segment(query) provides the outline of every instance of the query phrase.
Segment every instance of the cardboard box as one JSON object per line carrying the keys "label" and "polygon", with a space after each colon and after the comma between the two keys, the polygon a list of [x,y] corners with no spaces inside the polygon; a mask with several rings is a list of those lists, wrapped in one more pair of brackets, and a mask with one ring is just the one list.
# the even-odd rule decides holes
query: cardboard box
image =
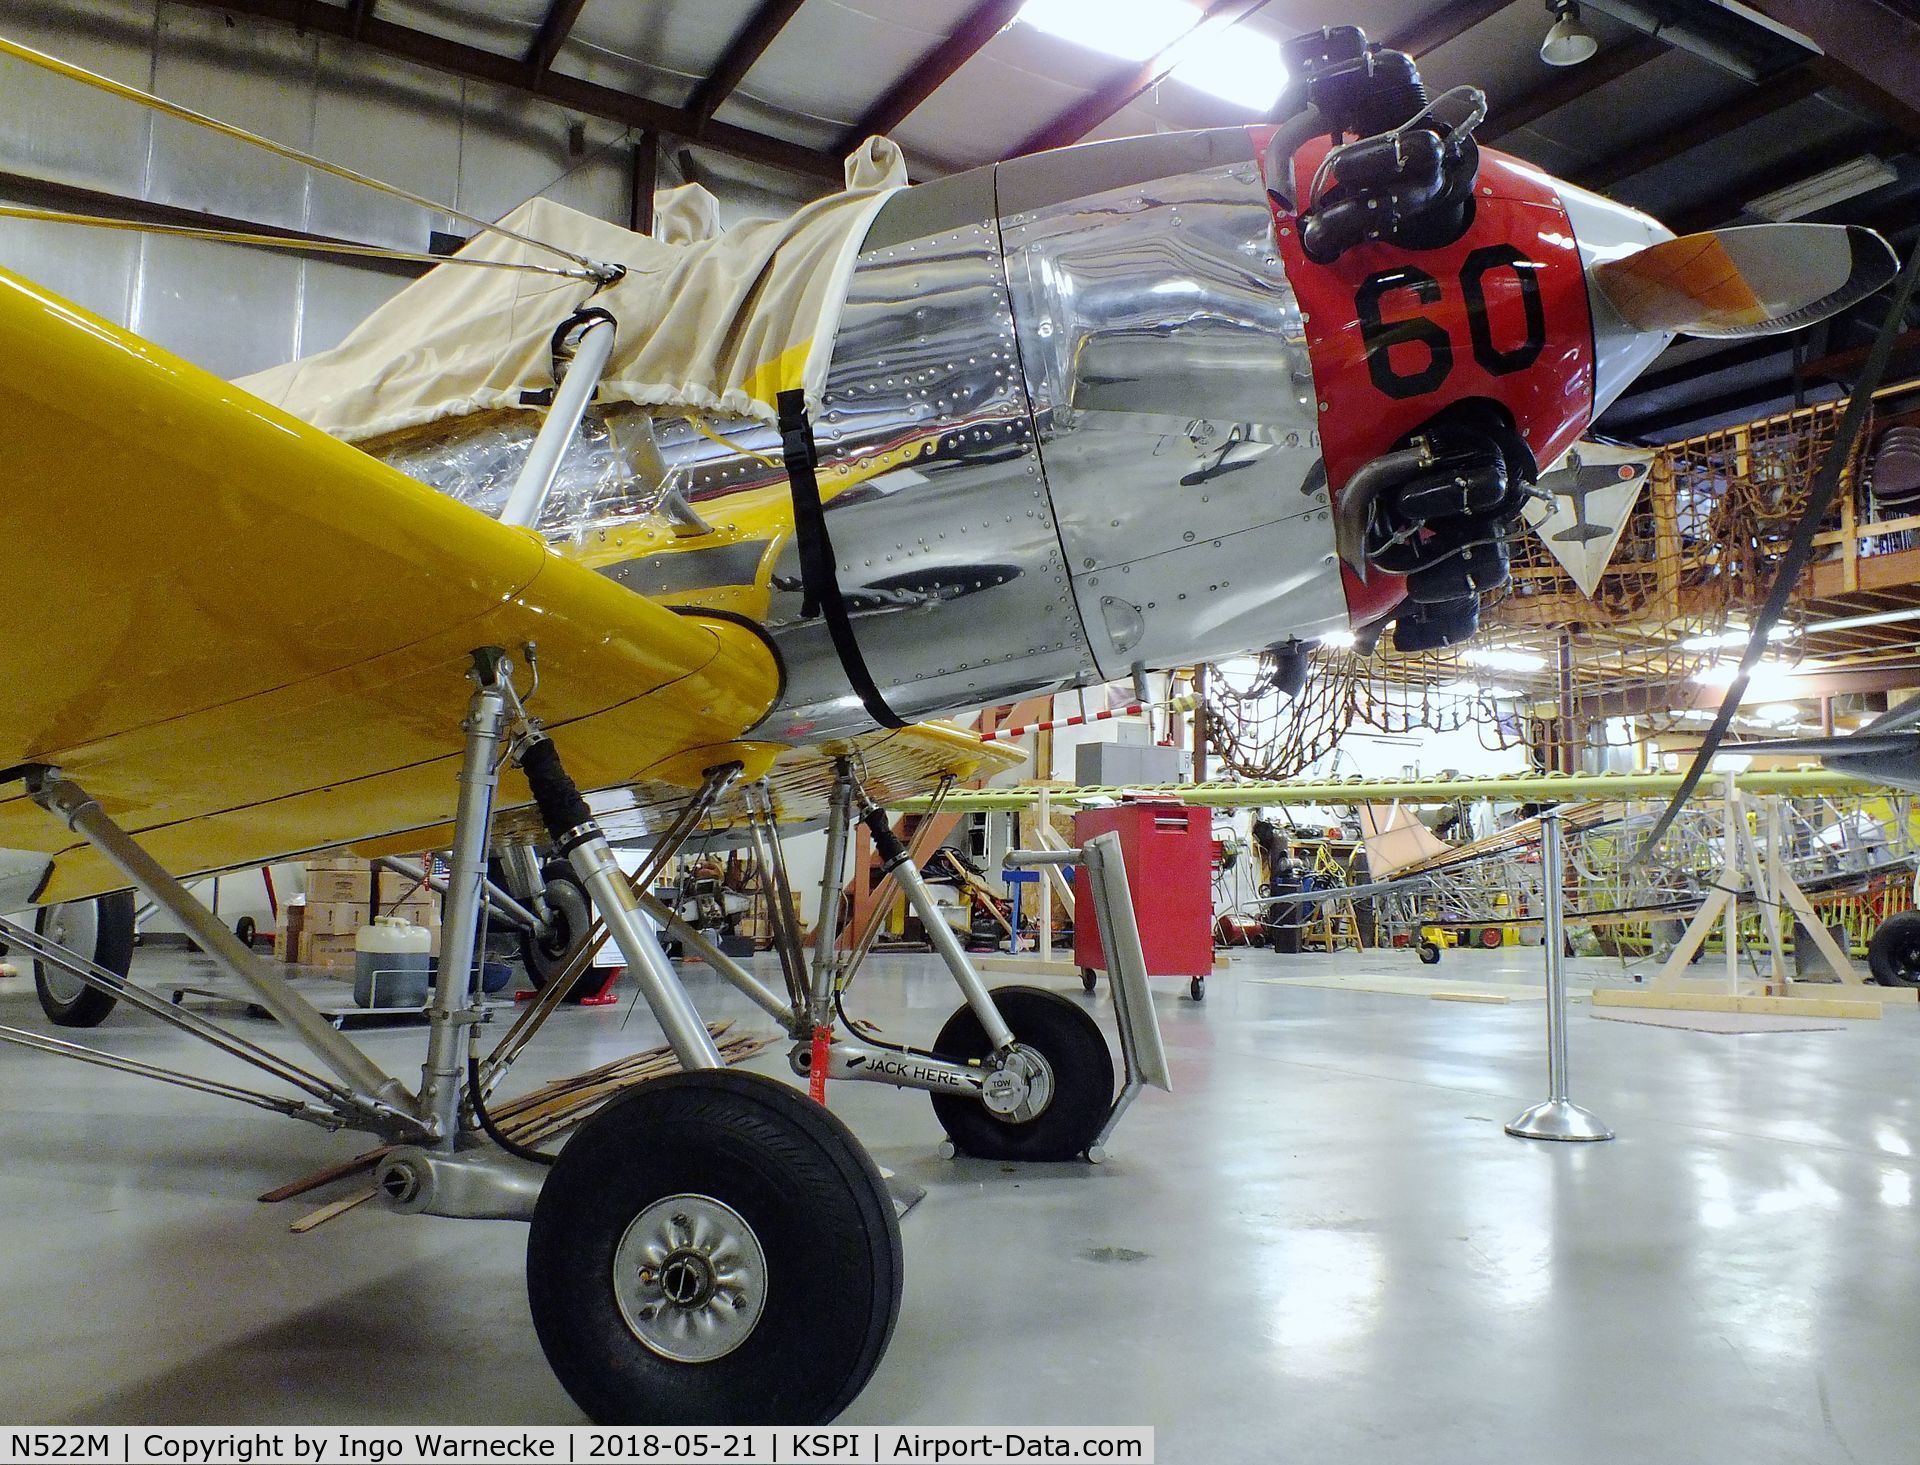
{"label": "cardboard box", "polygon": [[304,931],[311,935],[350,935],[368,922],[365,907],[356,903],[316,903],[310,900],[305,908]]}
{"label": "cardboard box", "polygon": [[382,909],[381,915],[403,918],[416,925],[436,929],[440,923],[438,902],[430,897],[412,898]]}
{"label": "cardboard box", "polygon": [[403,898],[411,899],[431,895],[431,890],[423,884],[388,870],[376,871],[367,861],[310,862],[305,869],[305,893],[310,904],[347,903],[371,904],[377,891],[382,908]]}
{"label": "cardboard box", "polygon": [[317,869],[309,865],[306,874],[306,894],[309,905],[342,904],[357,903],[363,907],[370,902],[373,886],[373,872],[363,864],[356,870]]}
{"label": "cardboard box", "polygon": [[355,937],[351,934],[318,934],[308,931],[301,939],[301,964],[332,970],[351,969],[355,963]]}

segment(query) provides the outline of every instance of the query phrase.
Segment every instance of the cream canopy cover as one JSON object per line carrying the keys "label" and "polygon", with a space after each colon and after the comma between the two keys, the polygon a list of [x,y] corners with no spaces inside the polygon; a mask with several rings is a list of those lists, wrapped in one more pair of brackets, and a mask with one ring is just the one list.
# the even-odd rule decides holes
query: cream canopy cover
{"label": "cream canopy cover", "polygon": [[[337,348],[238,380],[237,385],[345,441],[361,441],[479,411],[523,407],[522,393],[552,386],[551,338],[558,325],[586,304],[608,310],[617,320],[616,344],[598,399],[775,421],[774,398],[780,391],[801,388],[817,412],[849,279],[869,225],[883,203],[907,183],[904,160],[895,143],[876,136],[846,160],[846,188],[779,220],[753,219],[716,234],[712,197],[696,186],[664,195],[657,237],[645,236],[538,197],[520,205],[499,222],[515,232],[627,270],[617,283],[597,290],[589,281],[515,271],[442,266],[431,270],[372,313]],[[497,234],[485,232],[459,251],[465,257],[547,264],[557,257]]]}

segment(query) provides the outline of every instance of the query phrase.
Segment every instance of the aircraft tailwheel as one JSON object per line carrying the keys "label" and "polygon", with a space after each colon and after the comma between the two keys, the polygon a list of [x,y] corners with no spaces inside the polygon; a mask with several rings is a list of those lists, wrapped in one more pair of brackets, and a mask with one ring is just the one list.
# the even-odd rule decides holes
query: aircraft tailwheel
{"label": "aircraft tailwheel", "polygon": [[527,1243],[528,1293],[535,1328],[549,1363],[574,1401],[597,1423],[608,1425],[806,1425],[831,1421],[858,1395],[883,1355],[897,1318],[904,1276],[901,1239],[891,1197],[867,1152],[835,1116],[786,1085],[760,1075],[714,1070],[671,1075],[639,1086],[590,1117],[563,1149],[539,1196]]}
{"label": "aircraft tailwheel", "polygon": [[[975,1097],[933,1093],[934,1112],[958,1151],[981,1158],[1032,1161],[1065,1161],[1081,1156],[1097,1138],[1111,1108],[1115,1085],[1113,1058],[1100,1028],[1084,1009],[1059,993],[1018,986],[994,989],[993,1000],[1016,1038],[1015,1063],[1027,1081],[1024,1100],[999,1112]],[[963,1006],[945,1023],[933,1046],[939,1056],[959,1061],[985,1060],[992,1049],[972,1008]]]}
{"label": "aircraft tailwheel", "polygon": [[1097,986],[1097,976],[1094,970],[1090,968],[1081,968],[1080,975],[1083,991],[1089,994],[1095,993]]}
{"label": "aircraft tailwheel", "polygon": [[1201,976],[1194,976],[1190,978],[1189,991],[1191,999],[1196,1002],[1204,1001],[1205,992],[1205,978]]}
{"label": "aircraft tailwheel", "polygon": [[[568,957],[575,943],[592,926],[593,914],[589,898],[566,864],[554,861],[542,870],[549,919],[546,931],[538,935],[526,930],[520,933],[520,955],[529,980],[536,989],[544,988]],[[574,1002],[591,995],[604,983],[604,976],[589,968],[575,983],[567,998]]]}
{"label": "aircraft tailwheel", "polygon": [[1442,948],[1435,942],[1422,940],[1418,946],[1418,957],[1422,964],[1433,965],[1441,962]]}
{"label": "aircraft tailwheel", "polygon": [[[34,920],[37,933],[124,978],[129,970],[135,941],[136,905],[132,891],[123,891],[93,899],[42,907]],[[74,975],[37,958],[34,963],[36,993],[42,1009],[56,1026],[91,1027],[102,1023],[119,1000],[113,993],[90,986]]]}

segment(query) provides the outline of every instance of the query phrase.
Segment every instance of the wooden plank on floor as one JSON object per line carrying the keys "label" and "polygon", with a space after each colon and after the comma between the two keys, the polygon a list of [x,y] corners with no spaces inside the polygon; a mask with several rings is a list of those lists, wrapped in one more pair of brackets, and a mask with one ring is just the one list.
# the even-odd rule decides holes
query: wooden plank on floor
{"label": "wooden plank on floor", "polygon": [[304,1234],[372,1199],[378,1193],[378,1187],[370,1184],[346,1196],[329,1203],[303,1216],[291,1223],[289,1230],[296,1234]]}
{"label": "wooden plank on floor", "polygon": [[1883,1013],[1880,1002],[1830,997],[1800,997],[1596,988],[1591,996],[1595,1006],[1633,1007],[1687,1011],[1756,1013],[1835,1018],[1879,1019]]}
{"label": "wooden plank on floor", "polygon": [[310,1192],[331,1183],[371,1169],[393,1146],[382,1145],[345,1161],[330,1165],[268,1191],[257,1197],[261,1202],[270,1203],[282,1202]]}
{"label": "wooden plank on floor", "polygon": [[1431,993],[1431,1000],[1474,1003],[1494,1005],[1506,1005],[1512,1002],[1511,994],[1469,991],[1439,990]]}

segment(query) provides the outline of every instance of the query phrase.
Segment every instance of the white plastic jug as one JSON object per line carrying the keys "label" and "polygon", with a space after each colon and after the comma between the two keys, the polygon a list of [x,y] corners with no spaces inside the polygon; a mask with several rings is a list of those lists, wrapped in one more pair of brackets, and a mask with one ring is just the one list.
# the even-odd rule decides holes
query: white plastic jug
{"label": "white plastic jug", "polygon": [[415,925],[404,918],[388,916],[360,928],[355,934],[355,1003],[361,1007],[409,1007],[425,1005],[429,992],[432,933],[425,927]]}

